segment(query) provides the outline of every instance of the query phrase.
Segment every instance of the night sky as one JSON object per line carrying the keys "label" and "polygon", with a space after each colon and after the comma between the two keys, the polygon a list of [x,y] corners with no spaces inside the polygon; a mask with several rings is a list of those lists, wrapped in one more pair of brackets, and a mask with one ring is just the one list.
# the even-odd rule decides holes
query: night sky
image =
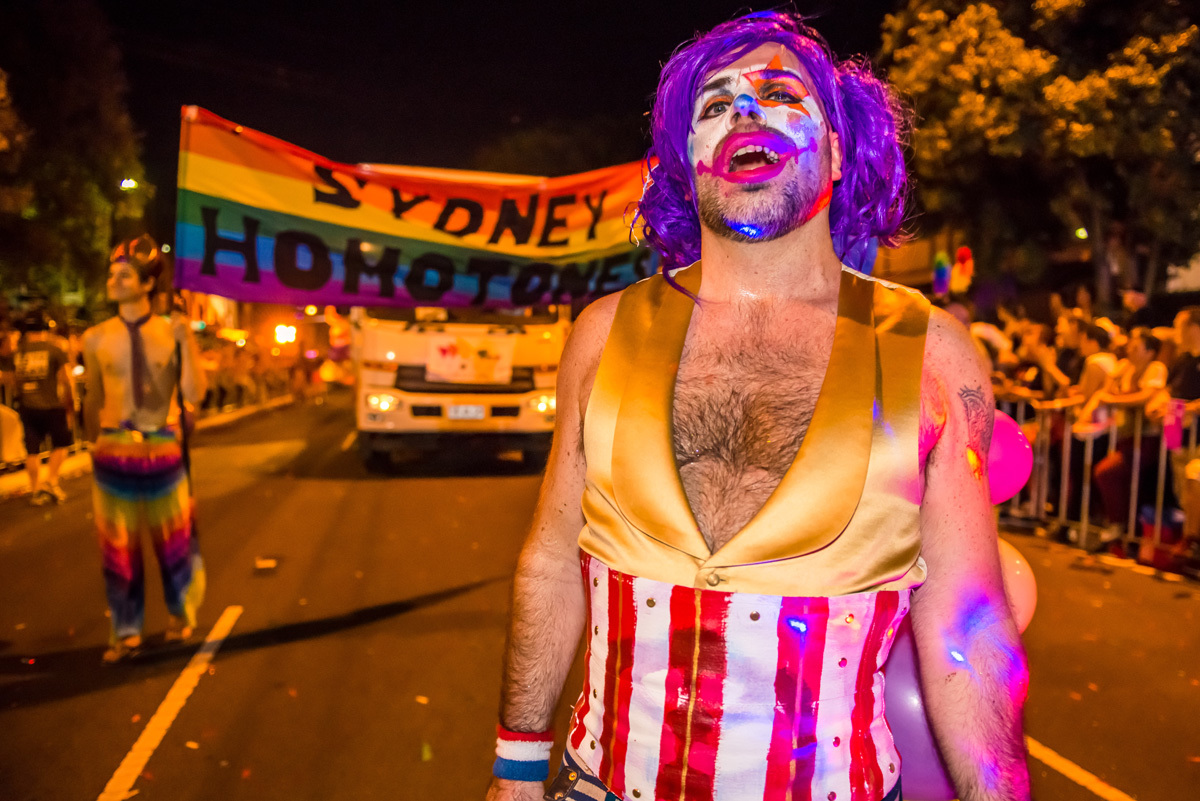
{"label": "night sky", "polygon": [[[748,8],[733,2],[561,2],[557,3],[351,2],[272,2],[107,0],[101,3],[123,53],[130,86],[129,108],[142,135],[148,179],[159,187],[158,198],[148,211],[151,231],[169,235],[172,222],[180,105],[193,104],[339,161],[470,168],[479,149],[512,131],[556,121],[612,117],[642,128],[661,63],[685,39]],[[880,22],[895,0],[814,0],[796,3],[840,55],[875,52],[880,42]]]}

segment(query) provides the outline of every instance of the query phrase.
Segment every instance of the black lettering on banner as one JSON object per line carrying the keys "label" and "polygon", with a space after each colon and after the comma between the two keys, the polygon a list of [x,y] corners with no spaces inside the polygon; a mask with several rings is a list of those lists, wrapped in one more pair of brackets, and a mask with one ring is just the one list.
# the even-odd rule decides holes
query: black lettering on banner
{"label": "black lettering on banner", "polygon": [[479,279],[479,288],[470,305],[483,305],[487,298],[487,291],[491,279],[499,275],[508,275],[513,262],[507,260],[497,259],[472,258],[467,262],[466,275],[477,275]]}
{"label": "black lettering on banner", "polygon": [[[280,283],[287,287],[302,290],[318,290],[326,284],[332,275],[332,265],[329,250],[323,240],[311,233],[300,231],[284,231],[275,236],[275,271]],[[300,268],[298,258],[299,249],[303,247],[310,253],[311,264],[308,269]]]}
{"label": "black lettering on banner", "polygon": [[584,195],[584,202],[590,211],[592,216],[587,237],[588,241],[596,238],[596,228],[601,218],[603,211],[603,204],[607,194],[607,190],[602,190],[600,193],[595,205],[592,204],[590,194]]}
{"label": "black lettering on banner", "polygon": [[421,203],[429,200],[430,195],[415,195],[409,199],[405,199],[401,190],[392,187],[391,192],[393,200],[393,207],[392,211],[394,218],[401,219],[405,213]]}
{"label": "black lettering on banner", "polygon": [[519,211],[515,200],[508,198],[502,200],[495,227],[489,241],[490,245],[498,243],[503,233],[507,230],[512,234],[514,241],[518,246],[527,244],[532,234],[537,212],[539,195],[535,193],[529,197],[527,208],[524,214]]}
{"label": "black lettering on banner", "polygon": [[[626,283],[622,277],[614,274],[613,269],[625,263],[629,258],[627,254],[619,254],[605,258],[602,262],[602,267],[595,286],[595,294],[600,297],[622,288]],[[609,288],[608,284],[616,284]]]}
{"label": "black lettering on banner", "polygon": [[538,304],[545,295],[552,289],[553,277],[555,273],[555,267],[547,263],[539,262],[533,262],[522,266],[513,284],[511,295],[513,306],[525,306]]}
{"label": "black lettering on banner", "polygon": [[[449,198],[434,226],[435,228],[453,236],[462,237],[476,232],[482,225],[484,210],[480,203],[468,199],[456,198]],[[468,214],[468,219],[462,227],[455,230],[449,230],[448,226],[453,215],[460,209],[465,210]]]}
{"label": "black lettering on banner", "polygon": [[576,194],[570,194],[551,197],[548,201],[545,220],[539,244],[540,247],[553,246],[559,246],[568,244],[568,237],[555,240],[549,239],[554,229],[566,227],[566,219],[555,216],[559,207],[574,204],[576,200]]}
{"label": "black lettering on banner", "polygon": [[247,216],[242,216],[243,232],[243,240],[237,240],[221,236],[217,223],[218,209],[213,207],[200,207],[204,230],[204,252],[200,275],[216,276],[216,266],[215,259],[218,252],[225,251],[241,254],[245,263],[243,283],[260,283],[260,277],[257,256],[257,236],[260,220]]}
{"label": "black lettering on banner", "polygon": [[[425,302],[437,302],[452,287],[455,273],[454,262],[444,255],[433,253],[426,253],[413,260],[405,280],[405,287],[409,295],[415,300]],[[427,284],[426,275],[431,272],[437,275],[437,282],[434,287]]]}
{"label": "black lettering on banner", "polygon": [[564,303],[564,295],[567,303],[585,297],[589,294],[591,280],[596,271],[596,262],[589,262],[585,272],[580,273],[580,263],[572,263],[561,266],[557,272],[557,282],[552,295],[552,303]]}
{"label": "black lettering on banner", "polygon": [[363,255],[361,239],[348,239],[344,255],[345,275],[342,290],[347,294],[355,294],[359,292],[360,278],[364,275],[371,276],[379,281],[379,298],[393,298],[395,293],[395,274],[398,268],[400,252],[398,248],[386,247],[375,265],[369,264]]}
{"label": "black lettering on banner", "polygon": [[[324,191],[314,186],[314,202],[328,204],[350,209],[358,208],[362,203],[352,195],[348,187],[339,180],[330,168],[314,164],[314,170],[319,180],[333,191]],[[355,179],[361,189],[366,183],[365,179]]]}

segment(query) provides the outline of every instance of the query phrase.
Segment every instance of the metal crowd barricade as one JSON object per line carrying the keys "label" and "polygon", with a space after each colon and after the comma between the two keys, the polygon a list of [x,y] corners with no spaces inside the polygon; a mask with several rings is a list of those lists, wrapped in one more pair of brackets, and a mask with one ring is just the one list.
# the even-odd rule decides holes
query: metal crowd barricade
{"label": "metal crowd barricade", "polygon": [[[1138,501],[1142,447],[1147,424],[1143,404],[1115,404],[1120,408],[1124,408],[1133,414],[1133,421],[1130,493],[1130,509],[1124,541],[1127,547],[1140,540],[1137,529],[1139,505]],[[1157,429],[1158,445],[1153,527],[1151,538],[1156,552],[1162,545],[1162,535],[1164,520],[1165,489],[1170,478],[1167,473],[1169,457],[1168,442],[1161,426],[1153,426]],[[1196,456],[1198,427],[1200,429],[1200,418],[1193,412],[1188,412],[1185,416],[1188,432],[1183,451],[1185,464]],[[1176,476],[1181,487],[1186,480],[1185,476]]]}
{"label": "metal crowd barricade", "polygon": [[[1129,438],[1129,502],[1127,520],[1109,522],[1123,527],[1122,541],[1127,553],[1132,553],[1143,539],[1139,530],[1139,496],[1144,439],[1149,435],[1158,434],[1153,527],[1149,538],[1155,549],[1162,547],[1166,490],[1170,452],[1160,427],[1147,420],[1143,403],[1117,403],[1099,407],[1108,411],[1106,426],[1076,426],[1074,417],[1084,404],[1083,398],[1047,400],[1028,395],[997,392],[997,405],[1024,429],[1032,422],[1037,429],[1033,444],[1033,468],[1030,479],[1022,490],[1001,509],[1004,524],[1010,526],[1036,526],[1059,531],[1074,529],[1078,532],[1077,545],[1089,549],[1099,544],[1098,536],[1102,529],[1094,520],[1091,511],[1094,469],[1100,455],[1096,453],[1097,439],[1106,433],[1109,438],[1103,455],[1115,453],[1125,438]],[[1186,461],[1196,458],[1200,437],[1200,410],[1190,410],[1185,418],[1187,430],[1185,448]],[[1068,518],[1072,481],[1078,484],[1080,502],[1078,519]],[[1074,475],[1072,457],[1077,439],[1083,450],[1082,475]],[[1059,466],[1058,491],[1051,515],[1051,479],[1055,460]],[[1056,430],[1061,432],[1058,459],[1053,454]]]}

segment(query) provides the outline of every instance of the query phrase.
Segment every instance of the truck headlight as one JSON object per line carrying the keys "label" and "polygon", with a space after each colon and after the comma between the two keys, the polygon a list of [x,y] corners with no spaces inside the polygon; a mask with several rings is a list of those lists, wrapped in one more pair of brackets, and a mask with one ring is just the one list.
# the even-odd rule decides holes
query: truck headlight
{"label": "truck headlight", "polygon": [[530,399],[528,402],[530,408],[537,412],[547,414],[554,414],[556,411],[556,395],[553,393],[546,393]]}
{"label": "truck headlight", "polygon": [[366,397],[366,401],[368,408],[374,411],[387,412],[399,408],[400,404],[400,398],[392,393],[384,392],[369,393]]}

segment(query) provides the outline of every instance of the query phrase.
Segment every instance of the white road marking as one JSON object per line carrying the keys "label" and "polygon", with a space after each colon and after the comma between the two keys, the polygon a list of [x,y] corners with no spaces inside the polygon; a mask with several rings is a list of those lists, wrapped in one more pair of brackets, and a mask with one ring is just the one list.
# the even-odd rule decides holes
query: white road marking
{"label": "white road marking", "polygon": [[242,606],[229,606],[224,611],[198,651],[191,658],[144,729],[99,796],[97,801],[124,801],[139,792],[132,789],[149,760],[192,693],[221,645],[244,610]]}
{"label": "white road marking", "polygon": [[1027,748],[1030,755],[1106,801],[1135,801],[1132,797],[1104,782],[1104,781],[1045,746],[1030,737],[1026,737]]}
{"label": "white road marking", "polygon": [[352,447],[358,435],[358,431],[351,431],[344,440],[341,446],[341,451],[346,452]]}

